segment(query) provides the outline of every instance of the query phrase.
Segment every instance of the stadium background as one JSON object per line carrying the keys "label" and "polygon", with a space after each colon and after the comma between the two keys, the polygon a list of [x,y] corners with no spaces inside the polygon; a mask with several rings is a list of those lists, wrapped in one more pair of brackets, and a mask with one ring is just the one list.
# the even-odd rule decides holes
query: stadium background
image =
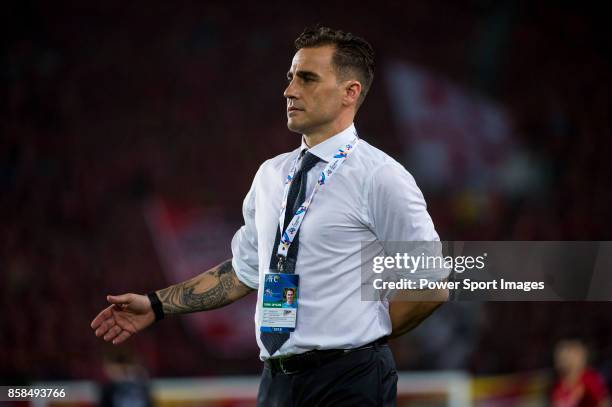
{"label": "stadium background", "polygon": [[[10,1],[4,7],[1,66],[0,143],[0,308],[1,384],[64,380],[105,381],[104,360],[118,353],[95,338],[88,326],[109,293],[144,292],[178,281],[182,276],[206,268],[229,256],[229,239],[241,222],[241,203],[260,162],[295,147],[299,140],[286,129],[284,99],[285,74],[294,51],[291,42],[307,25],[319,23],[357,33],[371,41],[378,55],[375,83],[356,121],[361,136],[403,162],[420,183],[440,237],[445,240],[610,240],[610,88],[611,82],[609,30],[602,9],[577,3],[470,1],[395,2],[380,4],[253,2],[65,2]],[[580,335],[591,347],[593,364],[612,382],[612,305],[608,303],[448,303],[418,330],[392,343],[399,369],[406,371],[462,371],[477,379],[499,375],[526,383],[535,371],[539,378],[550,377],[553,345],[563,337]],[[222,377],[260,373],[252,330],[252,309],[248,302],[203,315],[172,318],[132,339],[119,353],[143,366],[151,377]],[[500,389],[501,393],[516,391],[515,384]],[[227,323],[226,314],[240,323]]]}

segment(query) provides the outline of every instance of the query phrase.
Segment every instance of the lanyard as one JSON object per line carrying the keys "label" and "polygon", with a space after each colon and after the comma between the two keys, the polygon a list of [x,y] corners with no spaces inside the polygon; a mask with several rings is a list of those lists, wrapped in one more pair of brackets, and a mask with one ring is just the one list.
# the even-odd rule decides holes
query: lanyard
{"label": "lanyard", "polygon": [[[282,233],[277,253],[279,257],[279,266],[282,266],[286,258],[289,248],[295,237],[319,187],[325,184],[339,168],[353,150],[359,140],[357,136],[348,144],[342,145],[332,159],[320,173],[318,181],[309,197],[296,211],[286,230]],[[282,231],[283,227],[289,189],[297,170],[297,166],[300,156],[298,154],[288,175],[285,184],[279,222]],[[279,267],[279,271],[282,271],[282,267]]]}

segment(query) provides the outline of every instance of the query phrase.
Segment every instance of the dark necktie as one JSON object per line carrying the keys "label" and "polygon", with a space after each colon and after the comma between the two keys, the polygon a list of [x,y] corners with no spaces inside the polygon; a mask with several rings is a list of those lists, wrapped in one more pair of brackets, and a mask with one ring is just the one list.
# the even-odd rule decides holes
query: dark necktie
{"label": "dark necktie", "polygon": [[[307,172],[321,159],[307,151],[301,159],[300,166],[294,177],[289,189],[283,227],[283,232],[287,227],[299,207],[306,198],[306,190],[308,181]],[[273,333],[263,332],[259,335],[261,340],[271,356],[289,339],[289,333]],[[299,245],[299,229],[289,249],[283,272],[288,273],[294,273],[297,260]],[[277,228],[276,237],[271,256],[270,265],[270,270],[277,270],[278,260],[277,253],[281,235],[280,224]]]}

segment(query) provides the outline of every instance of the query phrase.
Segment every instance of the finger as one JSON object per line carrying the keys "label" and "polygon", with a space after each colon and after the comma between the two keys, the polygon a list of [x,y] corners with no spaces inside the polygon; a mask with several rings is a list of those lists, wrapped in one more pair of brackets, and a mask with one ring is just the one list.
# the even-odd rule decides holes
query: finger
{"label": "finger", "polygon": [[122,330],[119,326],[114,326],[104,335],[104,339],[105,341],[109,341],[113,339],[119,334],[123,331]]}
{"label": "finger", "polygon": [[114,296],[112,295],[108,295],[107,297],[107,301],[113,304],[124,304],[128,303],[132,301],[132,294],[123,294],[121,295]]}
{"label": "finger", "polygon": [[98,314],[92,321],[90,325],[92,329],[96,329],[107,319],[112,317],[112,313],[111,310],[112,306],[109,306]]}
{"label": "finger", "polygon": [[95,331],[95,336],[99,337],[104,334],[111,328],[116,324],[114,319],[113,318],[109,318],[101,324],[99,328]]}
{"label": "finger", "polygon": [[125,330],[121,332],[121,334],[116,337],[112,342],[115,345],[119,344],[123,342],[128,339],[131,335],[132,334],[128,331],[125,331]]}

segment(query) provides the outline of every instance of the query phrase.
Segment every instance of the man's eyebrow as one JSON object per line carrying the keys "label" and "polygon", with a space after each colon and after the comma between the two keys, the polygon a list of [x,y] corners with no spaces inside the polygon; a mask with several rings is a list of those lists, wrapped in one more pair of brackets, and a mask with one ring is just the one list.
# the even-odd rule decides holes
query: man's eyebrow
{"label": "man's eyebrow", "polygon": [[[319,79],[320,77],[319,75],[314,72],[300,70],[296,72],[296,76],[297,76],[304,79]],[[291,78],[293,77],[293,73],[289,70],[287,73],[287,78]]]}

